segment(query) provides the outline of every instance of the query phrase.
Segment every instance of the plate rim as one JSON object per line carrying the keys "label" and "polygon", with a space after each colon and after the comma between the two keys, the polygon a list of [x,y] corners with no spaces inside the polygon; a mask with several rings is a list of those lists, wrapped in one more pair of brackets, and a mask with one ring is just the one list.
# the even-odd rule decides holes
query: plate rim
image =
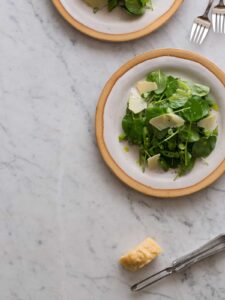
{"label": "plate rim", "polygon": [[141,29],[130,33],[122,34],[112,34],[100,32],[93,29],[81,23],[72,17],[69,12],[65,9],[60,0],[52,0],[52,2],[58,11],[61,15],[68,23],[81,32],[93,38],[104,41],[115,42],[122,42],[134,40],[145,36],[151,33],[159,28],[167,22],[175,14],[182,4],[184,0],[174,0],[174,2],[170,8],[163,15],[158,18],[152,23]]}
{"label": "plate rim", "polygon": [[189,195],[199,191],[205,188],[214,182],[225,173],[225,158],[223,161],[218,167],[205,178],[192,186],[178,189],[158,189],[147,186],[139,182],[131,177],[118,165],[110,154],[104,140],[104,109],[110,93],[116,82],[128,71],[135,66],[145,61],[160,57],[169,56],[193,61],[198,63],[206,68],[218,78],[225,88],[225,73],[211,61],[199,54],[190,51],[170,48],[161,49],[150,51],[135,57],[124,64],[112,75],[104,87],[101,94],[97,105],[95,122],[96,132],[96,137],[99,150],[106,164],[116,176],[119,179],[128,186],[146,195],[161,198],[174,198]]}

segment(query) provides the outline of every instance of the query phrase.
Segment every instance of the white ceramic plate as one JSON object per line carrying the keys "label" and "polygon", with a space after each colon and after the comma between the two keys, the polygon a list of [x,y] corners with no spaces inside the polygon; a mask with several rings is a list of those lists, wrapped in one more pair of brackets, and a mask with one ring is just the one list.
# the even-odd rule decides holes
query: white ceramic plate
{"label": "white ceramic plate", "polygon": [[[222,165],[224,172],[225,148],[225,120],[221,117],[225,115],[225,102],[224,73],[213,73],[211,67],[211,63],[197,55],[193,56],[198,59],[193,60],[187,59],[188,52],[179,50],[162,50],[161,55],[148,59],[148,53],[142,61],[138,63],[136,57],[133,61],[132,67],[128,69],[124,66],[126,70],[114,83],[106,99],[103,112],[102,121],[102,137],[106,150],[114,163],[121,171],[132,179],[134,183],[138,183],[142,186],[149,188],[150,194],[152,194],[152,190],[168,191],[180,191],[184,192],[185,189],[195,187],[200,183],[207,179]],[[215,149],[207,159],[208,165],[198,160],[194,168],[189,174],[174,181],[175,174],[174,171],[165,172],[161,171],[157,172],[147,170],[143,173],[136,162],[138,158],[138,152],[135,147],[131,147],[129,152],[124,152],[124,143],[118,143],[118,136],[122,133],[121,122],[125,112],[129,93],[131,88],[139,80],[145,77],[147,74],[156,69],[160,69],[169,74],[188,80],[204,84],[211,87],[211,95],[218,102],[220,109],[218,116],[218,120],[219,134],[217,144]],[[175,56],[176,51],[181,53],[180,57]],[[208,64],[204,65],[200,60],[201,59]],[[221,78],[217,74],[224,76]],[[156,51],[152,54],[160,52]]]}
{"label": "white ceramic plate", "polygon": [[110,13],[105,8],[93,14],[93,11],[83,0],[53,0],[53,2],[59,11],[70,23],[83,32],[96,38],[113,41],[123,41],[138,38],[147,34],[155,30],[169,20],[179,7],[184,0],[162,0],[164,1],[153,0],[154,10],[146,10],[146,13],[140,17],[132,17],[125,13],[121,8],[117,8]]}

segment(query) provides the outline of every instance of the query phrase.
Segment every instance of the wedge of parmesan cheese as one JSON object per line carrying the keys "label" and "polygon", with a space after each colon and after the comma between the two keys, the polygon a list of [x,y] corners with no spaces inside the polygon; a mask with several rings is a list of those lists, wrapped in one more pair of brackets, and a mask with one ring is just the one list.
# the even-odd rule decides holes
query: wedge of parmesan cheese
{"label": "wedge of parmesan cheese", "polygon": [[132,88],[130,94],[128,102],[128,107],[132,112],[136,114],[141,112],[142,111],[147,108],[147,102],[143,100],[140,94],[137,90],[138,89]]}
{"label": "wedge of parmesan cheese", "polygon": [[136,86],[140,94],[142,94],[153,91],[157,90],[158,88],[157,84],[155,82],[143,81],[139,81]]}
{"label": "wedge of parmesan cheese", "polygon": [[178,127],[183,126],[185,122],[184,119],[177,115],[173,113],[167,113],[169,114],[164,114],[151,119],[149,122],[150,122],[150,124],[157,128],[157,129],[161,131],[162,130],[168,128],[174,128]]}
{"label": "wedge of parmesan cheese", "polygon": [[160,156],[160,154],[157,154],[153,156],[148,158],[147,163],[148,161],[148,166],[150,170],[155,170],[159,168],[160,166],[159,162]]}
{"label": "wedge of parmesan cheese", "polygon": [[142,268],[143,267],[148,264],[159,255],[162,251],[161,247],[152,239],[150,238],[146,238],[145,240],[134,249],[130,251],[125,255],[120,258],[120,264],[124,267],[130,271],[135,271]]}
{"label": "wedge of parmesan cheese", "polygon": [[201,120],[197,123],[197,125],[207,131],[212,131],[216,128],[217,124],[216,121],[217,119],[215,114],[212,114],[207,117]]}

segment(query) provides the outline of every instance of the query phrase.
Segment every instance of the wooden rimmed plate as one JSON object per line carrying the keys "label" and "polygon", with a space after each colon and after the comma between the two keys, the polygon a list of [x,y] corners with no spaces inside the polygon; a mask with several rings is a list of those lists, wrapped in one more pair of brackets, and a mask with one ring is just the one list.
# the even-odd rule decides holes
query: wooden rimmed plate
{"label": "wooden rimmed plate", "polygon": [[154,11],[149,10],[141,17],[132,17],[123,12],[120,8],[116,8],[113,12],[109,13],[106,8],[94,14],[91,8],[86,5],[83,0],[52,0],[55,6],[64,19],[77,29],[87,35],[100,40],[115,42],[127,41],[137,39],[149,34],[159,28],[171,18],[182,4],[183,0],[170,0],[156,1]]}
{"label": "wooden rimmed plate", "polygon": [[[225,115],[225,74],[215,65],[207,59],[197,54],[183,50],[171,49],[160,49],[136,57],[121,67],[109,80],[103,90],[97,106],[96,117],[96,130],[97,142],[102,156],[108,166],[120,180],[132,188],[145,194],[165,198],[182,196],[194,193],[204,188],[212,183],[224,173],[225,169],[225,120],[221,117]],[[122,132],[121,125],[121,121],[126,109],[128,96],[131,88],[139,80],[155,69],[160,69],[169,74],[204,84],[211,87],[211,95],[217,102],[220,108],[218,115],[218,119],[219,135],[216,147],[212,154],[207,158],[208,164],[198,161],[193,169],[189,174],[174,181],[174,173],[170,172],[166,172],[158,173],[147,171],[143,173],[136,162],[138,158],[138,151],[132,147],[128,153],[124,151],[124,144],[118,142],[118,136]]]}

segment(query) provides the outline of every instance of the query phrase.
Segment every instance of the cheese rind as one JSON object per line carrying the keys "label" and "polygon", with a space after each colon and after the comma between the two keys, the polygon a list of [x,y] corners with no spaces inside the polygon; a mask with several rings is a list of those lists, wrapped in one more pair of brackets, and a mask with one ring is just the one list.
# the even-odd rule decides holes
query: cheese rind
{"label": "cheese rind", "polygon": [[159,255],[162,251],[161,247],[152,239],[150,238],[146,238],[145,240],[134,249],[130,251],[125,255],[120,258],[120,264],[124,267],[130,271],[136,271],[142,268],[148,264]]}

